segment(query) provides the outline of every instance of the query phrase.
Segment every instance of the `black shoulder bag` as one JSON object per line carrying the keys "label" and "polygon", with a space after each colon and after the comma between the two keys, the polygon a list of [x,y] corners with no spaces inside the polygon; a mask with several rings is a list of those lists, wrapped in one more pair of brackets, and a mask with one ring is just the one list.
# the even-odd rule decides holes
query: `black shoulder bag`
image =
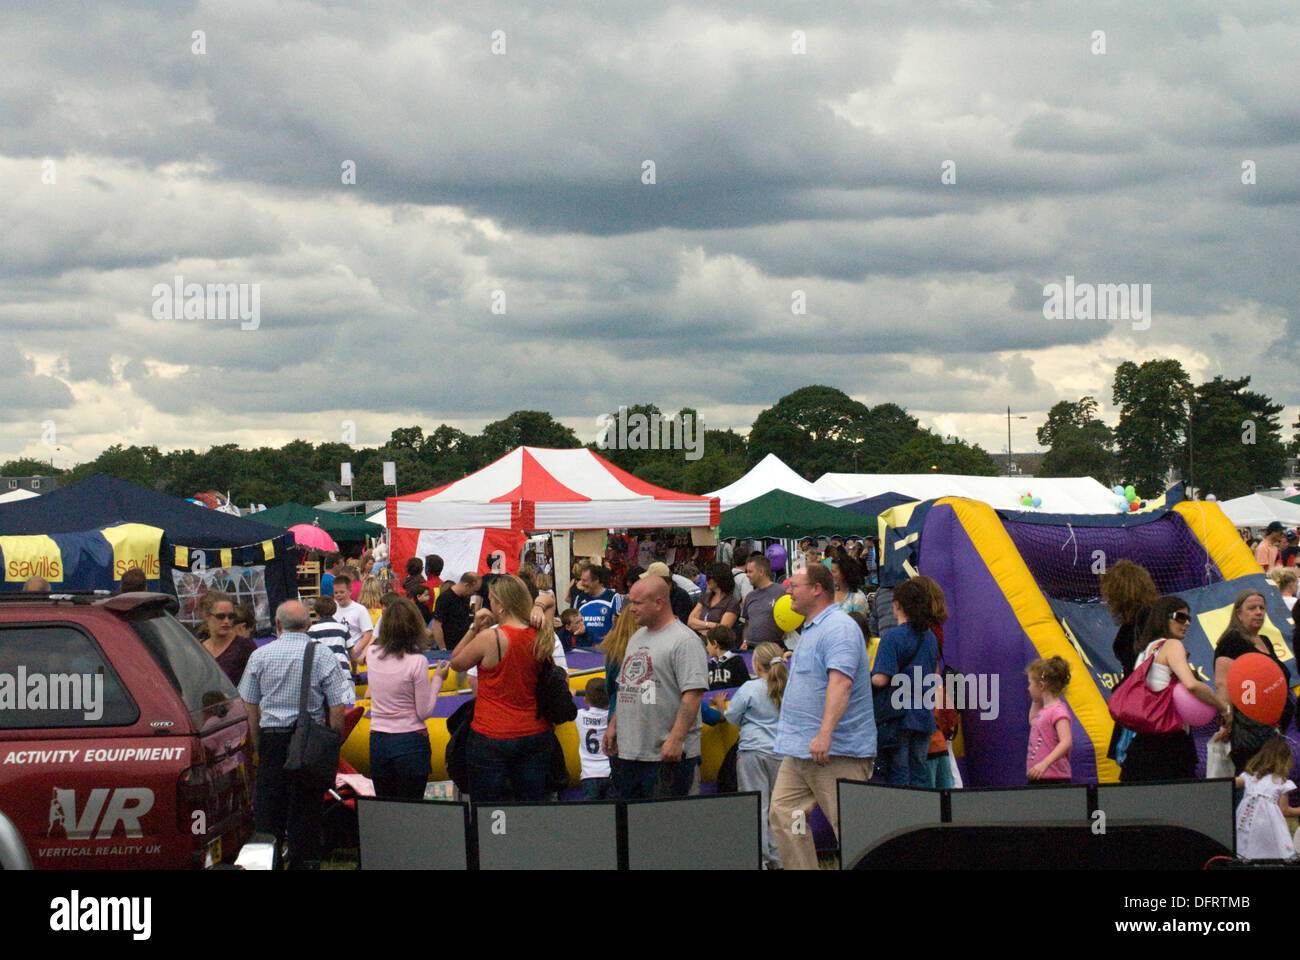
{"label": "black shoulder bag", "polygon": [[317,641],[308,641],[304,657],[299,714],[292,729],[284,769],[323,782],[332,782],[337,772],[341,738],[339,732],[315,720],[309,713],[309,696],[312,664]]}

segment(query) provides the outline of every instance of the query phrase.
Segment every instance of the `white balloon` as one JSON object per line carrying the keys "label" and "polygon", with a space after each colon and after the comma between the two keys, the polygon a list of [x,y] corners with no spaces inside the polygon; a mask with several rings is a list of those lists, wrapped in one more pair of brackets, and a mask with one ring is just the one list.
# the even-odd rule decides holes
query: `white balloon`
{"label": "white balloon", "polygon": [[1217,497],[1211,493],[1206,496],[1206,500],[1212,502],[1217,501]]}

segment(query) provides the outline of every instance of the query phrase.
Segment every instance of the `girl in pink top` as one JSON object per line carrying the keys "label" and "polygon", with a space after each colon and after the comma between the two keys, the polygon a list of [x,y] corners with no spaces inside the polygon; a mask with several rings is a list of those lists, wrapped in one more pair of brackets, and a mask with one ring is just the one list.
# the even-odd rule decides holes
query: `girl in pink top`
{"label": "girl in pink top", "polygon": [[1070,782],[1071,777],[1069,756],[1072,745],[1070,713],[1060,697],[1070,680],[1069,664],[1060,656],[1033,661],[1026,669],[1032,705],[1029,715],[1030,727],[1027,764],[1027,778],[1030,783]]}
{"label": "girl in pink top", "polygon": [[400,599],[384,611],[378,637],[365,653],[371,702],[370,762],[377,796],[421,799],[432,768],[430,742],[425,720],[433,716],[438,696],[448,672],[448,661],[442,661],[431,678],[428,662],[423,654],[429,645],[427,630],[416,605],[408,599]]}

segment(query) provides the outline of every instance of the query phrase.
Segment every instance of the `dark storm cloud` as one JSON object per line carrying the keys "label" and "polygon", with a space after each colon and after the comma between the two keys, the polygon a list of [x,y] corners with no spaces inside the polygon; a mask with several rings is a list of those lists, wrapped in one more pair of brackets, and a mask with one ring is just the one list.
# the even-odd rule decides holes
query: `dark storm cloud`
{"label": "dark storm cloud", "polygon": [[[159,445],[219,443],[230,417],[266,418],[284,430],[347,412],[482,422],[527,406],[582,421],[621,402],[757,410],[798,386],[827,381],[866,399],[942,414],[989,410],[1009,400],[1026,410],[1109,388],[1098,370],[1077,386],[1060,373],[1081,357],[1176,356],[1200,370],[1255,375],[1255,386],[1293,404],[1292,312],[1300,294],[1292,247],[1300,189],[1299,12],[1288,1],[1127,3],[861,2],[811,7],[772,2],[654,8],[625,0],[570,8],[506,4],[357,3],[40,5],[6,12],[0,95],[0,329],[15,339],[10,372],[26,407],[9,400],[0,420],[13,423],[77,401],[89,421],[111,423],[114,405],[139,403],[171,422]],[[1082,282],[1151,284],[1155,314],[1147,331],[1120,320],[1045,321],[1042,288],[1069,275]],[[187,282],[259,285],[261,324],[250,332],[228,319],[155,319],[153,288],[182,274]],[[203,30],[206,54],[192,52],[192,31]],[[492,54],[495,30],[504,31],[505,55]],[[655,183],[642,183],[644,161],[655,162]]]}

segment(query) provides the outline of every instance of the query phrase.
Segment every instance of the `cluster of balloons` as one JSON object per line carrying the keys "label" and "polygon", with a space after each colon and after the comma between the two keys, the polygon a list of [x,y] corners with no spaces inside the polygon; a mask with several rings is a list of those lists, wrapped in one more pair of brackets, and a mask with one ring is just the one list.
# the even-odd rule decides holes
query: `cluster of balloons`
{"label": "cluster of balloons", "polygon": [[1140,501],[1133,485],[1116,485],[1113,489],[1113,493],[1119,498],[1117,504],[1120,512],[1135,512],[1145,505],[1145,501]]}
{"label": "cluster of balloons", "polygon": [[1041,507],[1042,502],[1041,498],[1032,496],[1030,493],[1026,492],[1020,499],[1019,503],[1023,506]]}

